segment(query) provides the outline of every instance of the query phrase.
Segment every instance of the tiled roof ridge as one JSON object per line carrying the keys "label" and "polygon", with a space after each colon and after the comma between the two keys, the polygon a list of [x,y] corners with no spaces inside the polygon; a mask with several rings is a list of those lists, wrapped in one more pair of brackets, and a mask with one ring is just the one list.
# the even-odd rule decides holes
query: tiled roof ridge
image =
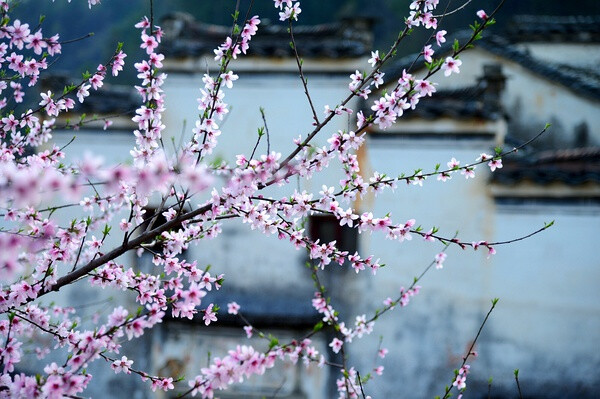
{"label": "tiled roof ridge", "polygon": [[543,163],[560,161],[583,160],[596,160],[600,161],[600,147],[593,146],[591,147],[584,147],[541,151],[534,155],[535,163]]}
{"label": "tiled roof ridge", "polygon": [[600,21],[600,15],[548,15],[526,14],[520,14],[512,17],[511,22],[518,23],[552,23],[575,24],[581,25],[582,24],[592,24]]}
{"label": "tiled roof ridge", "polygon": [[600,147],[596,146],[574,148],[546,150],[531,153],[527,156],[508,158],[504,160],[504,167],[496,171],[491,178],[497,183],[510,185],[529,180],[537,184],[545,185],[560,181],[570,186],[575,186],[590,183],[600,183]]}
{"label": "tiled roof ridge", "polygon": [[[295,40],[303,50],[303,57],[326,57],[333,58],[356,57],[367,55],[371,47],[372,35],[369,21],[362,24],[353,23],[350,18],[337,21],[315,25],[294,25],[294,32]],[[171,56],[196,56],[204,54],[212,54],[212,50],[221,44],[225,38],[231,34],[231,27],[212,24],[195,20],[193,16],[185,13],[175,12],[164,17],[162,24],[165,30],[164,53]],[[290,39],[287,24],[279,23],[273,23],[268,19],[262,19],[258,34],[253,40],[249,50],[250,55],[283,57],[288,56],[294,56],[289,44]]]}
{"label": "tiled roof ridge", "polygon": [[[516,63],[536,74],[543,76],[554,82],[558,83],[580,95],[584,95],[595,100],[600,100],[600,83],[583,77],[583,73],[578,74],[574,73],[578,70],[581,72],[584,68],[562,68],[561,64],[547,62],[531,56],[527,51],[518,48],[515,44],[505,37],[493,34],[484,35],[483,38],[474,43],[475,46],[487,51],[503,57]],[[394,80],[401,76],[403,69],[408,69],[413,63],[418,54],[412,54],[400,58],[384,69],[387,76]],[[452,40],[450,39],[436,51],[436,57],[452,52]],[[455,37],[459,42],[463,43],[471,37],[472,33],[470,30],[458,31]]]}
{"label": "tiled roof ridge", "polygon": [[[162,18],[165,20],[182,20],[191,27],[204,32],[217,35],[226,35],[221,37],[222,39],[231,34],[231,26],[214,24],[197,20],[190,14],[182,12],[173,12]],[[311,34],[336,33],[342,26],[342,21],[333,21],[333,22],[311,25],[294,25],[294,34]],[[272,34],[288,34],[288,25],[273,23],[269,18],[261,18],[260,30]]]}

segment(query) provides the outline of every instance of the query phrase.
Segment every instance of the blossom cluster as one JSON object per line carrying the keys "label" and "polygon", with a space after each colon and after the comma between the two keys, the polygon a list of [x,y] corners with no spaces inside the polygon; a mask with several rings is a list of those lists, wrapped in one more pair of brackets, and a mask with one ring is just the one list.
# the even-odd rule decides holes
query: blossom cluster
{"label": "blossom cluster", "polygon": [[298,16],[301,12],[300,3],[299,1],[285,0],[274,0],[274,6],[282,11],[278,14],[281,21],[292,20],[297,20]]}
{"label": "blossom cluster", "polygon": [[274,367],[277,360],[285,360],[295,364],[302,358],[306,365],[318,358],[321,366],[325,358],[311,345],[312,341],[306,338],[299,342],[295,341],[286,346],[276,346],[263,353],[248,345],[238,345],[235,349],[229,350],[227,355],[221,358],[216,357],[209,367],[201,369],[201,373],[188,383],[191,389],[192,397],[200,394],[202,398],[213,398],[216,391],[226,389],[232,384],[242,382],[253,375],[262,375],[269,369]]}
{"label": "blossom cluster", "polygon": [[[459,72],[460,62],[455,54],[422,78],[405,70],[393,88],[373,102],[371,116],[357,111],[357,130],[330,132],[325,146],[316,145],[311,139],[336,116],[354,114],[347,101],[358,96],[366,100],[385,83],[380,68],[390,57],[371,52],[371,73],[357,71],[350,76],[350,98],[335,106],[325,105],[325,120],[320,123],[315,115],[315,131],[294,141],[295,149],[287,156],[269,149],[266,154],[237,155],[235,165],[207,163],[205,159],[218,145],[220,126],[230,111],[224,96],[240,77],[231,69],[231,62],[247,54],[261,21],[257,15],[246,19],[239,30],[236,12],[233,32],[213,53],[219,72],[203,75],[192,139],[170,154],[163,145],[165,103],[163,62],[166,56],[159,52],[164,32],[146,16],[136,25],[145,59],[133,64],[140,83],[135,87],[141,101],[133,116],[135,147],[130,151],[132,164],[106,165],[100,157],[85,153],[76,163],[66,164],[64,148],[49,145],[34,154],[29,149],[48,143],[59,118],[70,113],[124,69],[126,56],[120,45],[107,61],[61,92],[45,89],[26,112],[3,112],[0,119],[0,200],[3,222],[0,232],[0,313],[0,335],[5,341],[0,350],[0,397],[73,397],[83,393],[93,377],[86,371],[91,362],[102,360],[116,373],[133,374],[150,383],[151,390],[174,390],[177,382],[172,377],[151,375],[134,367],[135,361],[119,353],[124,341],[136,339],[168,317],[200,320],[207,326],[218,321],[218,307],[204,299],[208,292],[222,288],[224,276],[185,258],[183,252],[195,241],[219,237],[222,219],[239,219],[251,229],[290,243],[294,248],[306,251],[316,274],[335,265],[375,274],[384,266],[376,256],[341,250],[335,241],[323,242],[307,234],[303,222],[313,214],[332,215],[339,224],[364,234],[379,234],[400,243],[419,235],[427,241],[448,243],[475,249],[483,246],[493,255],[494,245],[485,241],[467,242],[438,235],[435,227],[425,233],[412,218],[404,222],[358,209],[357,200],[367,194],[396,189],[398,180],[420,186],[427,177],[435,175],[444,182],[459,170],[467,178],[473,177],[476,164],[487,163],[492,171],[502,167],[501,157],[482,154],[475,164],[462,166],[453,158],[446,169],[395,178],[376,172],[369,179],[363,174],[357,153],[365,143],[364,131],[373,124],[386,130],[408,109],[416,107],[421,98],[434,95],[437,89],[429,76],[441,69],[446,76]],[[41,73],[49,67],[48,59],[62,52],[58,35],[45,37],[39,27],[33,33],[29,25],[6,17],[0,23],[0,64],[7,77],[0,84],[0,109],[27,101],[24,86],[36,86]],[[240,345],[214,360],[188,381],[189,394],[213,399],[215,392],[274,367],[277,361],[327,364],[325,354],[319,353],[308,337],[261,351],[249,345]],[[386,298],[383,309],[368,318],[367,313],[343,318],[319,286],[311,304],[322,318],[321,327],[336,333],[329,346],[334,354],[344,351],[344,346],[374,332],[376,318],[398,305],[405,307],[421,288],[415,284],[401,290],[397,299]],[[44,296],[71,284],[85,283],[96,288],[128,293],[134,298],[138,311],[117,305],[104,317],[83,320],[74,308],[45,305]],[[264,194],[267,187],[285,186],[294,178],[308,179],[337,162],[341,165],[341,178],[337,184],[323,186],[318,194],[295,188],[278,198]],[[437,30],[438,21],[433,13],[439,0],[412,1],[407,26],[434,29],[437,46],[445,42],[445,30]],[[40,361],[59,347],[65,362],[48,362],[38,377],[16,372],[30,342],[43,342],[42,337],[53,344],[40,344],[34,350]],[[361,398],[362,386],[370,377],[363,378],[344,361],[337,384],[340,397]],[[299,1],[273,0],[281,20],[291,24],[301,13]],[[130,251],[151,259],[152,271],[139,270],[118,257]],[[113,224],[123,237],[121,246],[108,249],[107,240]],[[53,214],[63,207],[79,215],[66,224]],[[429,44],[421,52],[425,61],[432,64],[434,52]],[[468,367],[460,372],[454,385],[463,390]],[[240,305],[230,302],[227,312],[239,316]],[[441,268],[446,256],[443,251],[435,257],[436,267]],[[249,323],[244,329],[249,338],[258,331]],[[0,0],[3,13],[10,12],[9,2]],[[159,198],[160,207],[150,211],[149,204]],[[384,366],[376,366],[372,371],[380,376]],[[88,0],[89,7],[101,1]],[[387,351],[379,350],[382,359]]]}

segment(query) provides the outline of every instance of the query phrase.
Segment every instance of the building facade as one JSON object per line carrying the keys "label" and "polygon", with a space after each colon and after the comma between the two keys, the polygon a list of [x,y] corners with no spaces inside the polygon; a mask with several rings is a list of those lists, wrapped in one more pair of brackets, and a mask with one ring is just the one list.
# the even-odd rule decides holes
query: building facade
{"label": "building facade", "polygon": [[[473,181],[457,174],[447,183],[427,179],[422,186],[400,184],[395,193],[369,194],[354,204],[357,210],[381,217],[389,213],[398,222],[414,218],[426,230],[436,225],[445,236],[457,235],[465,240],[502,241],[524,236],[554,219],[557,225],[540,235],[502,247],[489,259],[487,252],[450,248],[443,269],[430,271],[421,282],[422,292],[406,306],[379,319],[374,332],[349,346],[350,364],[365,374],[382,364],[385,373],[365,385],[365,393],[377,398],[430,396],[442,393],[475,336],[493,297],[501,299],[477,344],[478,358],[473,361],[467,389],[474,398],[487,395],[489,378],[493,376],[492,397],[515,396],[513,370],[519,367],[522,388],[529,397],[591,397],[599,380],[600,353],[594,350],[600,334],[600,265],[592,244],[600,225],[600,86],[590,58],[600,55],[596,24],[579,24],[579,41],[567,40],[574,25],[567,19],[538,20],[535,26],[543,31],[527,32],[528,19],[515,21],[514,35],[488,37],[462,55],[461,74],[438,80],[437,93],[386,131],[370,128],[359,157],[365,178],[377,171],[393,176],[409,175],[418,168],[428,171],[455,158],[465,165],[497,146],[512,148],[538,133],[548,121],[554,125],[549,135],[505,161],[503,168],[492,175],[485,165],[477,167]],[[206,328],[199,319],[186,322],[168,320],[143,338],[142,344],[125,347],[140,366],[166,376],[192,375],[217,357],[245,336],[239,319],[225,315],[226,304],[235,299],[250,322],[286,342],[308,333],[320,318],[310,303],[314,290],[305,254],[273,236],[263,236],[242,223],[224,221],[221,239],[192,245],[183,256],[212,266],[211,273],[225,275],[225,286],[205,299],[220,306],[219,324]],[[290,152],[294,138],[311,130],[313,119],[284,26],[265,23],[252,43],[249,55],[232,63],[240,78],[225,99],[230,106],[213,160],[234,163],[236,154],[250,154],[257,140],[257,129],[263,126],[262,107],[268,125],[270,142],[261,141],[258,151]],[[394,297],[428,266],[443,246],[416,240],[400,244],[386,240],[382,234],[356,234],[325,218],[311,217],[307,222],[312,237],[341,242],[365,255],[376,254],[386,266],[373,276],[342,269],[325,271],[324,278],[341,319],[351,323],[355,315],[372,314],[386,297]],[[183,13],[165,18],[166,113],[164,121],[175,144],[191,136],[203,74],[217,70],[211,54],[231,28],[199,23]],[[367,69],[371,41],[370,19],[349,19],[334,24],[294,28],[295,38],[315,110],[321,114],[326,104],[332,108],[348,95],[349,74]],[[335,397],[336,369],[287,364],[219,397],[314,399]],[[126,118],[116,118],[114,127],[103,133],[98,126],[80,129],[70,151],[79,155],[91,148],[112,162],[126,162],[135,141]],[[100,397],[103,388],[116,397],[146,397],[149,390],[136,382],[114,391],[115,382],[123,379],[107,369],[96,371],[100,390],[89,394]],[[317,194],[323,184],[336,185],[342,175],[334,166],[310,180],[299,180],[290,188],[274,189],[267,194],[279,197],[303,190]],[[322,146],[333,132],[355,129],[355,114],[337,116],[317,140]],[[397,60],[386,69],[385,81],[392,85],[412,57]],[[332,334],[315,338],[315,345],[333,361],[339,359],[327,348]],[[74,133],[69,129],[56,135],[55,142],[67,144]],[[354,99],[347,105],[356,111],[371,106],[374,94],[367,104]],[[129,258],[139,268],[152,267],[148,258]],[[379,347],[390,350],[385,360],[375,358]],[[65,301],[91,294],[72,291]],[[107,117],[113,110],[89,110]],[[568,35],[550,33],[567,29]],[[259,338],[248,341],[260,347]],[[127,303],[129,297],[115,299]],[[106,293],[95,293],[100,300]]]}

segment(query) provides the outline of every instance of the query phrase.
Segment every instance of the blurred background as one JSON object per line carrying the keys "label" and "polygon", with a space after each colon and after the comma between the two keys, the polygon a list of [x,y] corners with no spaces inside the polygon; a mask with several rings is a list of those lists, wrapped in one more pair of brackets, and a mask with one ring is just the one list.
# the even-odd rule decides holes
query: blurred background
{"label": "blurred background", "polygon": [[[349,346],[350,363],[365,375],[381,364],[386,371],[364,387],[373,398],[430,397],[444,392],[495,296],[501,299],[476,346],[480,356],[472,362],[465,397],[517,397],[513,370],[519,367],[523,398],[594,398],[600,379],[600,289],[600,264],[594,246],[600,225],[600,4],[595,0],[562,1],[508,0],[478,45],[462,54],[461,74],[435,77],[437,92],[387,130],[371,127],[358,157],[365,180],[376,170],[389,176],[410,175],[417,168],[429,171],[455,157],[464,165],[499,146],[506,151],[528,140],[552,122],[549,133],[504,161],[504,167],[492,174],[485,165],[477,167],[474,181],[457,174],[445,185],[431,177],[422,187],[400,185],[394,194],[368,195],[351,204],[355,209],[381,217],[390,212],[395,223],[413,218],[426,230],[436,225],[443,236],[494,242],[523,236],[555,219],[555,227],[527,240],[496,248],[499,253],[489,259],[487,252],[449,248],[444,269],[430,271],[421,283],[423,292],[407,306],[381,318],[374,332]],[[245,224],[224,222],[222,239],[188,249],[185,258],[214,266],[214,273],[226,273],[226,285],[206,300],[226,309],[226,303],[236,299],[252,323],[286,341],[304,335],[319,319],[309,304],[314,290],[304,254],[273,237],[252,234]],[[311,130],[311,114],[304,97],[286,31],[270,1],[256,1],[253,11],[263,22],[247,56],[231,64],[240,79],[225,100],[232,107],[213,157],[233,163],[236,153],[249,153],[256,142],[256,130],[263,125],[258,106],[265,107],[273,149],[284,153],[293,147],[292,139]],[[367,69],[371,49],[387,50],[403,25],[410,1],[378,0],[303,1],[296,38],[317,112],[348,95],[349,74]],[[39,13],[45,15],[44,32],[58,32],[64,41],[94,32],[93,37],[66,45],[46,84],[61,87],[110,57],[118,42],[124,42],[127,66],[123,75],[113,80],[75,112],[104,117],[136,108],[141,100],[125,84],[137,83],[132,63],[144,58],[134,24],[150,12],[148,0],[106,1],[88,11],[87,3],[23,1],[14,15],[32,23]],[[166,30],[160,51],[165,54],[166,136],[188,138],[195,119],[202,74],[216,69],[211,53],[229,31],[235,1],[171,1],[154,1],[155,21]],[[383,234],[360,235],[328,218],[314,215],[306,221],[311,238],[336,242],[344,249],[377,256],[387,265],[374,276],[341,268],[328,268],[322,275],[342,319],[351,325],[356,315],[373,313],[387,296],[394,297],[427,267],[443,246],[416,240],[402,244],[385,240]],[[204,328],[201,321],[168,320],[126,351],[141,366],[161,375],[191,377],[207,364],[207,350],[217,357],[244,337],[240,322],[221,312],[219,325]],[[332,398],[338,371],[288,364],[220,397]],[[68,150],[77,157],[90,147],[112,162],[127,162],[135,128],[125,114],[107,131],[86,124]],[[418,29],[400,45],[397,55],[384,68],[386,83],[376,95],[392,89],[405,68],[421,78],[427,70],[417,57],[432,32]],[[143,383],[114,373],[104,365],[96,365],[90,396],[154,398]],[[478,9],[493,10],[493,2],[474,2],[443,20],[439,29],[447,30],[447,43],[440,48],[430,40],[438,58],[449,55],[454,38],[465,43]],[[56,299],[71,303],[108,301],[108,308],[117,303],[135,305],[131,297],[122,296],[107,298],[106,292],[73,290]],[[337,117],[316,143],[325,145],[329,134],[354,128],[357,110],[368,113],[376,94],[367,101],[351,100],[354,115]],[[314,179],[299,181],[293,186],[316,194],[323,184],[336,185],[342,175],[332,167]],[[315,338],[315,345],[334,362],[340,359],[327,349],[332,333]],[[152,270],[151,259],[130,257],[126,260],[141,270]],[[71,140],[73,131],[56,132],[54,140],[60,146]],[[385,359],[375,357],[380,346],[391,351]],[[278,197],[291,194],[283,189],[269,193]],[[461,5],[451,1],[449,11]]]}

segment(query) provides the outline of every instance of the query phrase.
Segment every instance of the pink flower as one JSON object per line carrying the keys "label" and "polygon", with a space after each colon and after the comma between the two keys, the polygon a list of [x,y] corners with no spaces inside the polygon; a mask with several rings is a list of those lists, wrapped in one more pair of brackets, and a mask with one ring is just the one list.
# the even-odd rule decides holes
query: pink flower
{"label": "pink flower", "polygon": [[493,173],[495,170],[503,167],[502,162],[502,160],[498,158],[499,159],[495,159],[489,162],[488,165]]}
{"label": "pink flower", "polygon": [[233,86],[233,82],[239,78],[238,75],[234,74],[231,70],[229,72],[221,74],[220,76],[224,83],[225,83],[226,87],[231,89]]}
{"label": "pink flower", "polygon": [[459,67],[462,65],[462,61],[449,56],[450,57],[447,57],[444,63],[441,68],[444,70],[444,74],[446,77],[453,73],[460,73]]}
{"label": "pink flower", "polygon": [[466,376],[464,375],[459,374],[456,378],[454,382],[453,381],[453,386],[455,386],[460,390],[466,388]]}
{"label": "pink flower", "polygon": [[150,27],[150,22],[147,17],[144,17],[141,21],[135,24],[135,28],[142,29],[146,29]]}
{"label": "pink flower", "polygon": [[119,224],[120,229],[123,231],[128,231],[131,227],[132,224],[125,219],[122,219],[120,223]]}
{"label": "pink flower", "polygon": [[428,96],[432,96],[432,94],[436,92],[435,85],[430,82],[426,80],[416,80],[415,83],[415,89],[420,93],[418,94],[422,97]]}
{"label": "pink flower", "polygon": [[446,42],[446,40],[445,36],[447,33],[447,31],[445,30],[441,30],[435,33],[437,34],[435,36],[438,47],[439,46],[441,46],[441,44]]}
{"label": "pink flower", "polygon": [[274,5],[276,8],[283,9],[283,5],[284,3],[289,7],[293,6],[292,5],[292,0],[274,0]]}
{"label": "pink flower", "polygon": [[434,53],[434,51],[431,47],[431,45],[426,45],[423,49],[423,54],[425,61],[429,62],[427,63],[432,63],[433,61],[432,57]]}
{"label": "pink flower", "polygon": [[228,303],[228,313],[233,315],[237,315],[240,308],[240,305],[235,302],[230,302],[232,303]]}
{"label": "pink flower", "polygon": [[301,3],[297,2],[290,7],[289,5],[285,7],[284,11],[279,13],[280,21],[284,21],[289,19],[292,18],[296,21],[298,16],[301,12],[300,4]]}
{"label": "pink flower", "polygon": [[243,327],[246,333],[248,339],[252,337],[253,333],[253,327],[251,326],[245,326]]}
{"label": "pink flower", "polygon": [[447,256],[447,254],[443,252],[439,253],[435,256],[436,269],[440,269],[443,268],[443,263],[445,260]]}
{"label": "pink flower", "polygon": [[166,391],[174,389],[173,378],[169,377],[171,378],[166,378],[161,380],[161,389],[166,392]]}
{"label": "pink flower", "polygon": [[429,13],[426,13],[421,16],[423,24],[426,29],[431,29],[429,28],[436,29],[437,27],[437,19],[432,15],[434,14],[427,12]]}
{"label": "pink flower", "polygon": [[463,175],[464,175],[466,179],[473,178],[475,177],[474,168],[466,168],[461,171],[462,176]]}
{"label": "pink flower", "polygon": [[103,75],[99,73],[95,73],[88,81],[93,89],[96,90],[103,86],[103,79],[104,79]]}
{"label": "pink flower", "polygon": [[128,56],[122,51],[119,52],[119,53],[114,56],[112,67],[112,74],[113,76],[117,76],[119,72],[123,70],[124,62],[124,58]]}
{"label": "pink flower", "polygon": [[478,161],[482,161],[484,162],[490,159],[492,159],[492,156],[485,153],[481,153],[479,157],[475,160]]}
{"label": "pink flower", "polygon": [[29,37],[30,42],[26,46],[27,50],[33,48],[34,53],[40,55],[42,54],[43,48],[47,48],[47,44],[43,39],[43,37],[40,29],[37,32]]}
{"label": "pink flower", "polygon": [[484,20],[484,21],[488,19],[488,16],[484,10],[478,10],[476,14],[480,19]]}
{"label": "pink flower", "polygon": [[460,163],[460,161],[458,161],[453,157],[447,164],[448,168],[451,169],[455,169],[459,167]]}
{"label": "pink flower", "polygon": [[142,41],[140,48],[145,49],[146,49],[147,54],[150,54],[154,52],[154,50],[158,45],[158,43],[154,37],[155,36],[149,36],[145,33],[142,33],[141,37]]}
{"label": "pink flower", "polygon": [[332,349],[333,352],[337,354],[341,349],[343,345],[343,341],[339,340],[338,338],[334,338],[329,345]]}
{"label": "pink flower", "polygon": [[131,374],[130,368],[133,363],[133,361],[128,359],[126,356],[122,356],[121,360],[116,360],[111,364],[111,368],[115,371],[115,373],[123,372],[127,374]]}
{"label": "pink flower", "polygon": [[217,318],[214,309],[213,303],[212,303],[205,309],[203,319],[205,323],[207,326],[212,322],[217,321]]}
{"label": "pink flower", "polygon": [[82,84],[79,88],[77,92],[77,97],[80,103],[83,103],[85,98],[85,97],[89,96],[89,90],[91,86],[92,85]]}
{"label": "pink flower", "polygon": [[371,52],[371,57],[368,61],[369,64],[373,67],[375,67],[381,60],[378,50],[374,52]]}

